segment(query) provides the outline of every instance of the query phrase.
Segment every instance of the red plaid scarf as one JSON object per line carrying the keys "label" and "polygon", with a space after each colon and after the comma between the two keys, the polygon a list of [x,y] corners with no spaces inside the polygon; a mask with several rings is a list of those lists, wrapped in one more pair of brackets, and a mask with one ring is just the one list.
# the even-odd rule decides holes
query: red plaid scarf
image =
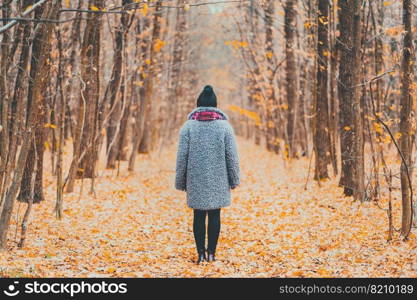
{"label": "red plaid scarf", "polygon": [[212,111],[200,111],[202,112],[197,112],[193,114],[191,118],[192,120],[205,121],[220,120],[224,120],[224,117],[220,114],[216,112]]}

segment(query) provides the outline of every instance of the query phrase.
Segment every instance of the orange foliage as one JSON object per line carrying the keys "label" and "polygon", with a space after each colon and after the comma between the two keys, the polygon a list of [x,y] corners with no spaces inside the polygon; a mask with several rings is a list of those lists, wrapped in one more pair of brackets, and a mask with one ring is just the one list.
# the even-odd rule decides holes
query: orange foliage
{"label": "orange foliage", "polygon": [[[46,172],[45,201],[35,206],[25,248],[17,249],[15,245],[15,216],[11,227],[9,241],[11,248],[0,256],[1,276],[16,276],[79,277],[85,276],[142,277],[336,277],[368,276],[373,277],[398,276],[417,276],[417,239],[413,233],[408,242],[404,242],[397,236],[387,244],[387,213],[372,202],[360,203],[343,196],[336,180],[321,182],[321,189],[312,180],[308,184],[308,189],[304,189],[308,167],[308,159],[285,161],[248,141],[239,139],[242,173],[242,185],[232,192],[233,198],[231,207],[222,210],[222,226],[216,262],[197,266],[193,261],[196,255],[192,231],[192,211],[186,205],[185,194],[173,189],[176,147],[172,146],[161,155],[140,155],[136,174],[126,174],[126,162],[122,162],[120,176],[116,177],[117,171],[105,170],[96,180],[96,197],[87,194],[90,182],[85,179],[83,196],[79,196],[79,184],[76,192],[65,195],[64,208],[64,218],[60,221],[56,220],[52,211],[55,199],[54,180],[50,171]],[[393,198],[395,225],[400,224],[400,197],[398,192]],[[386,198],[379,202],[380,207],[387,207]],[[21,220],[23,208],[21,204],[19,214]]]}

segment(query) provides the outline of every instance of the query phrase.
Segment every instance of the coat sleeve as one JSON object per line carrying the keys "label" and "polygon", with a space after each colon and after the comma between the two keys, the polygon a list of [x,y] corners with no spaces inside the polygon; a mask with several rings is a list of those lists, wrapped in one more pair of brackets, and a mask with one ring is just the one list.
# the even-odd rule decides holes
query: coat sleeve
{"label": "coat sleeve", "polygon": [[228,123],[228,126],[225,137],[225,148],[226,162],[229,184],[232,190],[240,184],[240,173],[239,158],[238,154],[236,141],[233,129]]}
{"label": "coat sleeve", "polygon": [[179,190],[186,191],[186,187],[187,165],[188,160],[189,142],[189,138],[187,130],[185,126],[183,126],[180,131],[179,138],[179,142],[177,154],[176,167],[176,171],[175,188]]}

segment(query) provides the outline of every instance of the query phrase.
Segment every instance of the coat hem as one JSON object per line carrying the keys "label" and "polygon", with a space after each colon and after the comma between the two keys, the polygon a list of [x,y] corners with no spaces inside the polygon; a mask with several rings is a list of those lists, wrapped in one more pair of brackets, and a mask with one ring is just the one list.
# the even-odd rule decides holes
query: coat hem
{"label": "coat hem", "polygon": [[194,209],[199,210],[213,210],[223,208],[229,207],[231,205],[230,204],[226,205],[213,207],[207,207],[209,208],[205,207],[204,208],[200,207],[191,207],[190,205],[186,205],[190,208],[194,210]]}

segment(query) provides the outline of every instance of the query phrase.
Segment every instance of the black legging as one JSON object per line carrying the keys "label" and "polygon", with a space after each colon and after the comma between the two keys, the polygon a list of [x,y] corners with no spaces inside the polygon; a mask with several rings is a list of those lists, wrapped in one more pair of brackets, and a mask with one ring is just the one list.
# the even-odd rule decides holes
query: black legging
{"label": "black legging", "polygon": [[205,242],[206,225],[205,222],[207,213],[208,215],[208,247],[207,249],[209,253],[215,254],[216,248],[221,226],[220,219],[220,209],[208,210],[200,210],[194,209],[194,217],[193,228],[196,245],[199,252],[205,250]]}

